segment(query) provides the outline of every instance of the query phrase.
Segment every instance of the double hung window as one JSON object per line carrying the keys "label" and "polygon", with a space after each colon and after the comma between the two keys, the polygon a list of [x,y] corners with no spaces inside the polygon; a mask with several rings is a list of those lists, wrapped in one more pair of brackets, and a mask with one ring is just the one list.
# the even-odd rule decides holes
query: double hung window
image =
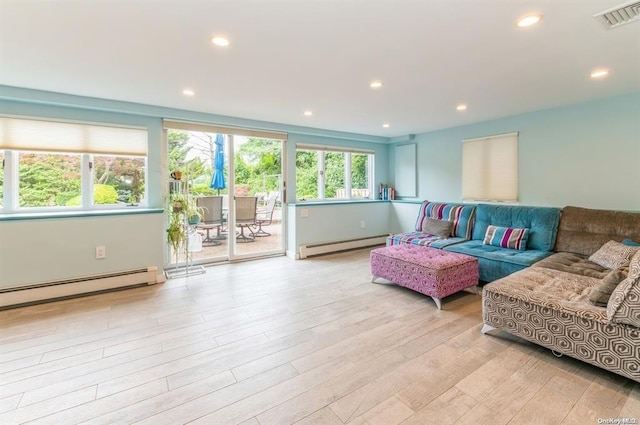
{"label": "double hung window", "polygon": [[116,127],[84,123],[66,122],[13,117],[0,117],[0,158],[3,166],[0,175],[0,213],[69,210],[85,210],[101,208],[118,208],[145,204],[147,156],[147,129]]}

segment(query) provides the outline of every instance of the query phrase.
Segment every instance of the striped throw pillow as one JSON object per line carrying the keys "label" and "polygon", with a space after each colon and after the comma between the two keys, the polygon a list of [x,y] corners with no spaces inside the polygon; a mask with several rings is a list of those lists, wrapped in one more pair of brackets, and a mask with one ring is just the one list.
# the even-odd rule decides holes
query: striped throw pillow
{"label": "striped throw pillow", "polygon": [[526,245],[529,233],[529,228],[511,228],[489,225],[485,234],[483,244],[518,250],[526,251]]}

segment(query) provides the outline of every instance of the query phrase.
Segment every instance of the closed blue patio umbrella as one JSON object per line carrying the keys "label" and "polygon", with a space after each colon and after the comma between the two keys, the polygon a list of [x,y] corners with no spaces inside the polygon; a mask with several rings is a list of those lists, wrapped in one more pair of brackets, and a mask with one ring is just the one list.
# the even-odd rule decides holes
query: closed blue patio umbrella
{"label": "closed blue patio umbrella", "polygon": [[215,145],[215,157],[213,163],[213,172],[210,187],[213,189],[217,189],[219,194],[221,189],[226,188],[226,185],[224,175],[224,136],[221,134],[216,134]]}

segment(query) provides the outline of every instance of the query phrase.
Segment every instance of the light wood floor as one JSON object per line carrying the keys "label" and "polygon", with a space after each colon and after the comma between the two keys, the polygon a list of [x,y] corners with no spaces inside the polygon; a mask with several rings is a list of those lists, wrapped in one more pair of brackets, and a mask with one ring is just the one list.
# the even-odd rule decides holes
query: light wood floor
{"label": "light wood floor", "polygon": [[439,312],[430,298],[396,286],[370,283],[367,250],[297,261],[284,257],[210,267],[206,275],[173,280],[164,284],[0,312],[0,423],[59,424],[242,424],[246,425],[309,424],[598,424],[597,418],[640,417],[640,384],[569,358],[556,358],[548,351],[503,333],[496,336],[481,335],[481,296],[465,292],[446,298]]}

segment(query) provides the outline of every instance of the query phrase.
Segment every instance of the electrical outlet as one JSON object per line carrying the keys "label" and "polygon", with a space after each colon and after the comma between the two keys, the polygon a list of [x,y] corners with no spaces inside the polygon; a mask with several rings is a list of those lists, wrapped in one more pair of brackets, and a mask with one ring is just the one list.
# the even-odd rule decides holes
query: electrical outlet
{"label": "electrical outlet", "polygon": [[360,223],[360,225],[361,229],[365,229],[366,225],[364,220],[363,219]]}
{"label": "electrical outlet", "polygon": [[303,218],[309,217],[309,209],[304,208],[299,212],[301,212],[300,216]]}
{"label": "electrical outlet", "polygon": [[106,258],[106,247],[104,246],[97,246],[95,250],[96,259],[102,259]]}

